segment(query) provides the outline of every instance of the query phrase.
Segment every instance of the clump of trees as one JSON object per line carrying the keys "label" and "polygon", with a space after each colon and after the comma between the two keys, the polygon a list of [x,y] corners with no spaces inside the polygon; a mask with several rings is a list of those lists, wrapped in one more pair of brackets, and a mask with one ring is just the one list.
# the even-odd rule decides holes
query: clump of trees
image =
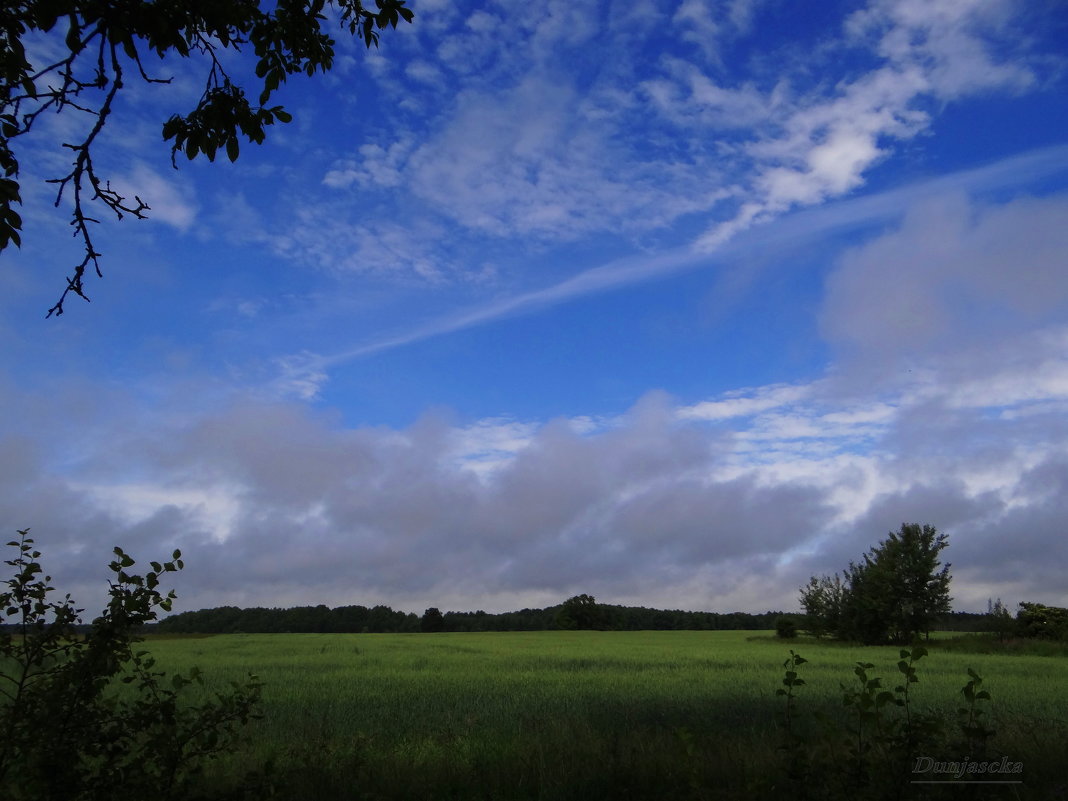
{"label": "clump of trees", "polygon": [[562,604],[556,616],[556,622],[557,628],[565,630],[580,630],[601,629],[605,627],[606,619],[604,612],[593,596],[586,594],[581,594],[570,598]]}
{"label": "clump of trees", "polygon": [[851,562],[842,575],[812,577],[807,585],[801,588],[800,602],[806,613],[806,629],[817,637],[828,636],[870,644],[907,644],[920,634],[927,635],[939,615],[950,612],[950,565],[940,563],[940,553],[948,546],[948,537],[931,525],[903,524],[898,532],[890,532],[887,538],[864,555],[860,562]]}
{"label": "clump of trees", "polygon": [[1058,640],[1068,642],[1068,609],[1030,602],[1021,602],[1016,618],[1015,633],[1022,637],[1038,639]]}
{"label": "clump of trees", "polygon": [[0,797],[10,801],[104,801],[139,798],[161,800],[203,798],[197,780],[206,761],[233,747],[243,725],[255,716],[262,686],[255,676],[205,700],[190,702],[184,689],[201,681],[199,671],[168,675],[157,669],[149,652],[137,648],[139,628],[170,607],[175,593],[164,595],[159,590],[160,575],[182,569],[181,554],[175,550],[172,561],[151,563],[152,569],[143,575],[129,572],[135,561],[117,547],[112,563],[108,606],[84,629],[79,628],[81,612],[69,596],[54,601],[50,577],[44,574],[33,540],[24,529],[19,540],[9,542],[17,556],[5,562],[14,573],[0,588],[0,729],[4,735],[0,754]]}
{"label": "clump of trees", "polygon": [[420,630],[425,633],[434,633],[444,631],[444,617],[440,610],[436,607],[431,607],[426,609],[420,621]]}

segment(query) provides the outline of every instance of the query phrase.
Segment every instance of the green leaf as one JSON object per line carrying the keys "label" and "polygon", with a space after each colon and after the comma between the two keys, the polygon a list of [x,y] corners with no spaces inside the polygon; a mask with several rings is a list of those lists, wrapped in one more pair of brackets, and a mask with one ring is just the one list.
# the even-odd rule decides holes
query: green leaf
{"label": "green leaf", "polygon": [[239,143],[236,135],[229,137],[226,143],[226,149],[227,155],[230,161],[233,162],[238,158],[239,152]]}

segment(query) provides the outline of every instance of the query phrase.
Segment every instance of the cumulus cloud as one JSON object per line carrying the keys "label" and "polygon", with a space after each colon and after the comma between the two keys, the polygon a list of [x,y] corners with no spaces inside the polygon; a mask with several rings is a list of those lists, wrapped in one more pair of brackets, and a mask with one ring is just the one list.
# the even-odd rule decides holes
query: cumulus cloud
{"label": "cumulus cloud", "polygon": [[179,583],[184,608],[221,603],[387,603],[415,611],[428,605],[499,609],[552,602],[576,592],[593,592],[606,601],[633,601],[706,609],[794,607],[797,587],[812,573],[838,570],[904,521],[931,522],[950,533],[959,608],[980,608],[993,587],[1005,599],[1064,602],[1063,489],[1068,480],[1068,425],[1063,424],[1066,387],[1034,381],[1055,357],[1067,375],[1062,350],[1023,375],[1018,364],[992,363],[987,374],[995,384],[1003,374],[1042,390],[961,405],[947,386],[960,378],[950,372],[883,385],[879,397],[848,398],[829,388],[830,377],[807,385],[759,387],[683,407],[655,393],[616,419],[535,421],[496,418],[460,425],[433,414],[405,427],[345,427],[334,414],[237,395],[191,412],[175,397],[162,410],[136,412],[129,397],[97,424],[78,461],[49,458],[48,437],[7,431],[0,453],[0,511],[10,527],[29,525],[57,562],[56,575],[89,588],[106,543],[119,543],[150,559],[182,547],[190,567]]}
{"label": "cumulus cloud", "polygon": [[958,350],[968,343],[992,346],[1012,336],[1062,319],[1068,300],[1068,288],[1063,275],[1063,254],[1068,251],[1068,235],[1063,224],[1068,208],[1066,197],[1020,198],[999,206],[973,202],[963,195],[932,196],[911,209],[898,229],[850,252],[829,277],[821,318],[822,331],[829,340],[868,359],[916,361],[933,352]]}

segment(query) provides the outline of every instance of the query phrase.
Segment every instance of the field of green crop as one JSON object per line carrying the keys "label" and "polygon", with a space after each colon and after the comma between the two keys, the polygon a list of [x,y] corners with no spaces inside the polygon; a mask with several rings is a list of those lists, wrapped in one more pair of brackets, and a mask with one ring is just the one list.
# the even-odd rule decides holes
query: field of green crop
{"label": "field of green crop", "polygon": [[[149,640],[160,667],[169,671],[199,666],[207,677],[206,691],[254,671],[265,683],[262,718],[250,728],[244,750],[214,766],[214,781],[225,782],[269,761],[270,781],[279,797],[339,799],[498,799],[759,798],[783,794],[779,688],[789,647],[806,656],[797,706],[805,721],[819,707],[841,715],[840,682],[855,682],[851,667],[858,661],[872,662],[891,688],[898,683],[896,648],[853,648],[802,640],[787,645],[766,633],[730,632],[546,632],[404,635],[240,635]],[[912,688],[916,702],[953,716],[970,666],[980,674],[993,697],[994,750],[1026,765],[1023,786],[979,788],[992,798],[1056,798],[1061,780],[1068,784],[1068,658],[971,654],[938,650],[936,638],[929,656],[918,663],[920,682]],[[965,753],[937,757],[963,759]]]}

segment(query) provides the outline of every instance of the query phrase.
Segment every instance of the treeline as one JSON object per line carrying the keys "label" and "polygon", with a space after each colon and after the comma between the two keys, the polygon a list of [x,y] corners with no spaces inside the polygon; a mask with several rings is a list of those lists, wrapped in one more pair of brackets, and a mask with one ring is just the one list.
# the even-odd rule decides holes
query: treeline
{"label": "treeline", "polygon": [[360,605],[331,608],[324,605],[287,608],[244,608],[226,606],[179,613],[160,620],[156,627],[157,632],[210,634],[221,633],[295,633],[406,632],[419,631],[421,621],[417,615],[396,611],[387,606],[379,605],[370,608]]}
{"label": "treeline", "polygon": [[[423,616],[396,611],[387,606],[344,606],[335,608],[320,605],[289,608],[241,608],[230,606],[179,613],[160,620],[155,629],[161,633],[399,633],[429,631],[465,632],[554,630],[571,626],[560,625],[563,605],[501,613],[450,611],[433,615],[429,609]],[[656,609],[598,604],[599,612],[596,628],[603,630],[720,630],[771,629],[780,613],[770,611],[763,614],[706,612]]]}

